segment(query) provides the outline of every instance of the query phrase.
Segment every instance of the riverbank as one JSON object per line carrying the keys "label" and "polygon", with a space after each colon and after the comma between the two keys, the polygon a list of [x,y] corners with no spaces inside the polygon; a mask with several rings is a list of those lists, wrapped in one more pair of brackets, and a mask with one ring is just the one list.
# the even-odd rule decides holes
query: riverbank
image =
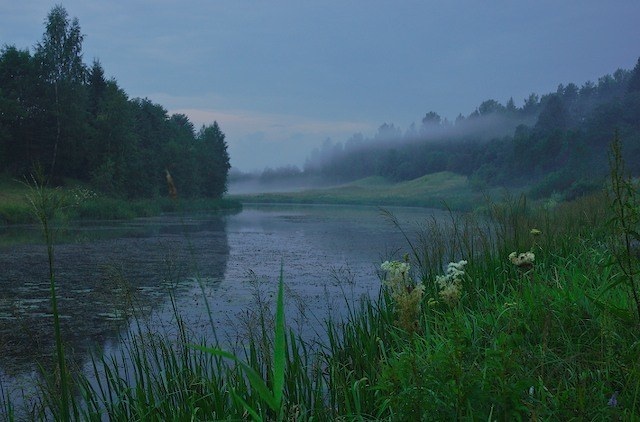
{"label": "riverbank", "polygon": [[[240,201],[226,197],[220,199],[202,198],[176,198],[160,197],[149,199],[123,199],[95,193],[84,186],[72,183],[63,188],[51,189],[63,200],[68,202],[68,206],[61,207],[58,211],[56,217],[65,220],[123,220],[144,217],[151,217],[172,212],[186,212],[205,211],[218,212],[227,211],[232,212],[242,210],[242,205]],[[0,225],[23,224],[37,223],[33,209],[27,198],[29,187],[25,184],[6,177],[0,177]]]}
{"label": "riverbank", "polygon": [[500,189],[482,190],[474,189],[467,177],[449,172],[441,172],[424,176],[410,181],[395,183],[378,176],[366,178],[333,187],[308,189],[300,191],[229,195],[231,198],[248,203],[284,203],[317,204],[372,205],[381,206],[403,206],[448,209],[459,211],[470,211],[487,202],[487,197],[500,197]]}

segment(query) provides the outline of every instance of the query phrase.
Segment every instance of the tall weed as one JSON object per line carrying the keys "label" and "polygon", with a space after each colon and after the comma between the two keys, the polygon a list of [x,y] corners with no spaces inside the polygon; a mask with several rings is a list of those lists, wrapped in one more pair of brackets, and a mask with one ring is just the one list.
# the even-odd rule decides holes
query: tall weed
{"label": "tall weed", "polygon": [[615,287],[619,283],[625,284],[630,292],[636,307],[638,322],[640,322],[640,295],[637,277],[640,272],[637,249],[640,242],[640,200],[638,196],[638,186],[626,172],[625,165],[622,155],[622,146],[617,133],[611,145],[610,156],[610,185],[608,190],[613,216],[609,222],[614,235],[612,245],[613,257],[615,263],[622,273],[622,277],[610,284],[609,288]]}
{"label": "tall weed", "polygon": [[[66,360],[61,332],[58,305],[58,298],[54,267],[54,243],[52,221],[56,212],[67,205],[64,197],[56,190],[47,188],[41,172],[37,176],[33,176],[28,186],[30,190],[27,198],[34,214],[41,226],[42,232],[47,250],[51,306],[52,306],[54,336],[55,342],[57,366],[58,372],[48,384],[54,390],[45,396],[51,399],[52,410],[58,419],[70,420],[71,416],[70,409],[70,380]],[[54,399],[59,390],[59,400]]]}

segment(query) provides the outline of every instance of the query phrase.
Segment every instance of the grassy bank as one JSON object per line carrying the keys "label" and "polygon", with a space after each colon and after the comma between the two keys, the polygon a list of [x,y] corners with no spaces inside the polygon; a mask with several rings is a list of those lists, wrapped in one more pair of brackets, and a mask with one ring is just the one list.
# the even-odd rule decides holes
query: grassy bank
{"label": "grassy bank", "polygon": [[[68,187],[57,189],[57,194],[70,205],[58,210],[58,217],[65,219],[113,219],[127,219],[156,216],[166,212],[189,211],[210,211],[237,210],[241,209],[241,202],[228,198],[217,199],[201,198],[180,198],[176,200],[166,197],[162,197],[151,199],[125,199],[111,197],[94,193],[84,187],[69,183]],[[26,196],[30,191],[25,184],[3,176],[0,180],[0,224],[14,224],[37,223],[32,207],[27,200]]]}
{"label": "grassy bank", "polygon": [[424,176],[410,181],[395,183],[390,182],[381,177],[370,177],[334,187],[287,193],[270,193],[239,195],[231,196],[243,202],[274,203],[345,204],[356,205],[378,205],[411,206],[442,208],[445,204],[450,208],[458,210],[472,210],[483,198],[483,194],[472,189],[466,177],[448,172],[442,172]]}
{"label": "grassy bank", "polygon": [[[100,382],[92,384],[84,374],[69,369],[69,376],[50,376],[29,416],[37,420],[44,418],[91,420],[327,420],[638,420],[640,416],[640,339],[636,274],[640,261],[629,240],[637,235],[639,223],[637,189],[623,180],[610,198],[597,194],[552,208],[532,207],[524,197],[507,198],[504,202],[487,204],[483,216],[453,214],[447,223],[427,220],[417,238],[406,245],[407,255],[384,265],[379,297],[358,303],[344,302],[349,311],[348,321],[325,321],[322,344],[307,343],[284,323],[281,287],[274,317],[272,309],[255,308],[259,330],[252,332],[236,356],[214,345],[201,344],[181,322],[179,309],[175,309],[179,335],[169,337],[143,331],[127,340],[118,357],[95,357],[92,366]],[[9,401],[0,399],[0,407],[10,419],[17,412]],[[59,393],[65,382],[73,393],[64,404]]]}

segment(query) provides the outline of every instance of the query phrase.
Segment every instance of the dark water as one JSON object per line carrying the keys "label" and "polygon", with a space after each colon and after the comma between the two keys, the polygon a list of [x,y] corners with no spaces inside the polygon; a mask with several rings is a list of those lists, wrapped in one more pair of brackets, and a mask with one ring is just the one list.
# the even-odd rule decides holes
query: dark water
{"label": "dark water", "polygon": [[[401,234],[375,207],[246,205],[243,211],[234,215],[174,215],[128,222],[103,222],[72,225],[56,233],[55,270],[63,335],[75,364],[81,367],[86,364],[90,353],[96,350],[115,351],[123,333],[133,329],[134,321],[144,320],[150,331],[175,332],[174,313],[169,297],[173,294],[175,307],[195,336],[212,339],[213,329],[228,342],[237,341],[256,307],[256,300],[272,303],[281,267],[284,274],[288,323],[304,334],[313,335],[327,315],[340,316],[346,299],[355,300],[363,294],[377,294],[379,286],[377,272],[380,262],[391,257],[399,258],[409,248]],[[39,241],[37,227],[24,226],[0,232],[1,239],[22,240],[18,245],[0,247],[0,375],[6,387],[14,388],[30,383],[38,364],[46,368],[52,365],[53,333],[46,248]],[[393,212],[409,231],[428,218],[440,215],[439,211],[411,208],[392,208]],[[207,312],[205,298],[212,313]]]}

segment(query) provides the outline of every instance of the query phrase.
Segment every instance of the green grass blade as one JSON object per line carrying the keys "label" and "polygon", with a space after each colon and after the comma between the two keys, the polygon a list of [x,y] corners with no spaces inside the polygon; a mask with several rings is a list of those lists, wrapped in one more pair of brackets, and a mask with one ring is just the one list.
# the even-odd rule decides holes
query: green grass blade
{"label": "green grass blade", "polygon": [[255,409],[254,409],[238,394],[233,390],[230,390],[230,393],[234,399],[241,403],[242,405],[252,418],[256,421],[261,421],[263,420],[258,414]]}
{"label": "green grass blade", "polygon": [[625,309],[618,307],[611,303],[607,303],[602,301],[598,298],[586,292],[584,294],[595,306],[601,310],[609,313],[630,324],[633,322],[634,316],[632,313]]}
{"label": "green grass blade", "polygon": [[273,395],[275,402],[279,410],[281,405],[284,390],[286,355],[285,332],[284,301],[283,264],[281,264],[277,300],[275,328],[274,349],[273,380]]}
{"label": "green grass blade", "polygon": [[279,408],[273,395],[260,375],[250,366],[231,353],[217,348],[212,348],[195,345],[189,345],[193,348],[210,354],[216,356],[220,356],[232,360],[240,366],[248,378],[252,388],[256,390],[262,400],[265,401],[270,408],[276,412]]}

